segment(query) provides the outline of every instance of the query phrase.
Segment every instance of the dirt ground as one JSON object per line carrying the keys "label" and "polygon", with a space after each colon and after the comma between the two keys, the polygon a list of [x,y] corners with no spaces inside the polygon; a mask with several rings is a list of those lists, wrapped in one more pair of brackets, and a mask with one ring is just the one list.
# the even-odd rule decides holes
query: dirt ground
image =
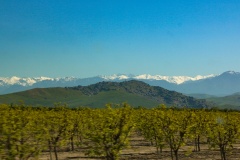
{"label": "dirt ground", "polygon": [[[163,152],[158,155],[156,153],[156,148],[152,146],[151,146],[150,142],[145,141],[142,137],[132,137],[130,141],[131,147],[128,148],[122,151],[120,159],[123,160],[129,160],[133,159],[138,160],[154,160],[158,159],[163,160],[171,160],[171,154],[169,149],[163,149]],[[201,151],[197,152],[193,152],[193,146],[185,146],[180,150],[179,151],[179,159],[182,160],[221,160],[220,154],[219,150],[211,150],[209,149],[207,144],[201,144]],[[58,153],[59,157],[60,160],[96,160],[103,159],[105,158],[95,157],[89,157],[84,154],[84,149],[79,148],[78,151],[70,152],[60,152]],[[240,144],[235,144],[233,149],[231,153],[227,153],[227,160],[240,160]],[[49,152],[43,152],[43,154],[38,158],[41,160],[50,160],[50,157]]]}

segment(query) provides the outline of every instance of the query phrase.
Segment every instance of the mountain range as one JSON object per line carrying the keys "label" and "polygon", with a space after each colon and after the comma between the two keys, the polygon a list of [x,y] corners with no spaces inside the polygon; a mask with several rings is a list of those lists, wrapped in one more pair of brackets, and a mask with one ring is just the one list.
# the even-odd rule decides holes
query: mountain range
{"label": "mountain range", "polygon": [[0,103],[9,104],[18,104],[23,102],[27,105],[40,106],[53,106],[55,102],[60,102],[66,104],[70,107],[84,106],[98,108],[104,107],[106,103],[111,103],[118,104],[123,102],[127,102],[132,106],[137,107],[141,106],[146,107],[153,107],[157,106],[161,104],[165,104],[168,106],[180,107],[203,108],[207,108],[211,107],[211,103],[209,103],[205,100],[199,100],[189,96],[187,96],[177,92],[168,90],[158,86],[151,86],[143,82],[134,80],[119,82],[101,82],[87,86],[64,87],[46,88],[37,88],[25,91],[10,94],[0,95]]}
{"label": "mountain range", "polygon": [[183,76],[170,76],[152,75],[146,74],[134,76],[135,75],[128,75],[122,74],[107,76],[99,76],[87,78],[81,78],[69,77],[59,78],[39,77],[33,78],[25,77],[27,78],[13,77],[0,77],[0,94],[5,94],[17,92],[31,89],[36,88],[61,87],[71,87],[80,85],[82,86],[86,86],[100,82],[106,81],[111,82],[121,82],[129,80],[137,80],[142,81],[152,86],[159,86],[169,90],[175,91],[186,94],[206,94],[216,96],[224,96],[240,92],[240,72],[228,71],[218,75],[212,75],[214,74],[203,76],[199,75],[195,77]]}

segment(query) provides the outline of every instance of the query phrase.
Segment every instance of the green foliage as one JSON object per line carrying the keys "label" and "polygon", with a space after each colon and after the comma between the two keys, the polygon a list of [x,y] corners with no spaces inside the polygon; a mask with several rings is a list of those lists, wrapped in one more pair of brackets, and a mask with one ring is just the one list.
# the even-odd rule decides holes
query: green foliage
{"label": "green foliage", "polygon": [[[233,148],[233,144],[239,140],[240,126],[239,122],[240,112],[235,111],[212,109],[193,109],[168,107],[164,105],[160,105],[156,108],[148,109],[141,107],[133,109],[131,106],[125,103],[118,105],[107,104],[106,108],[98,109],[93,109],[81,107],[72,109],[63,104],[56,103],[55,107],[51,108],[45,107],[37,107],[25,106],[24,104],[18,105],[0,105],[0,159],[7,160],[17,159],[22,160],[26,160],[30,158],[37,159],[43,150],[49,151],[51,160],[58,159],[58,153],[63,147],[67,147],[74,152],[76,147],[82,146],[87,148],[87,155],[101,156],[110,160],[119,159],[122,150],[129,146],[129,137],[131,133],[143,135],[145,139],[151,142],[157,148],[157,152],[161,157],[161,149],[166,148],[171,150],[172,159],[178,159],[178,151],[188,143],[195,142],[195,151],[200,151],[200,143],[207,139],[210,148],[219,149],[222,160],[226,160],[226,154]],[[52,153],[56,156],[53,158]]]}
{"label": "green foliage", "polygon": [[126,104],[122,104],[120,107],[114,108],[110,105],[107,105],[107,109],[103,110],[95,110],[95,111],[91,113],[89,127],[88,138],[93,144],[90,143],[91,150],[88,152],[94,155],[102,155],[107,158],[105,159],[111,160],[118,159],[121,150],[128,146],[128,137],[130,133],[134,126],[132,114],[133,110],[130,106]]}
{"label": "green foliage", "polygon": [[232,149],[233,145],[239,137],[239,128],[240,130],[239,121],[239,117],[240,115],[235,113],[228,113],[218,112],[214,114],[211,114],[211,120],[209,124],[208,125],[207,131],[207,135],[209,139],[209,143],[211,148],[216,148],[217,146],[220,150],[222,160],[226,160],[226,152],[231,149]]}
{"label": "green foliage", "polygon": [[0,119],[0,138],[1,136],[0,143],[0,159],[7,159],[11,160],[17,158],[21,160],[25,160],[31,157],[37,157],[41,152],[44,148],[44,135],[47,133],[43,129],[42,123],[38,123],[41,119],[40,115],[37,114],[37,112],[28,108],[22,111],[21,107],[13,109],[7,106],[3,105],[0,111],[1,114]]}
{"label": "green foliage", "polygon": [[47,138],[50,152],[52,151],[52,147],[53,148],[55,155],[56,160],[58,159],[57,150],[57,148],[65,144],[66,144],[66,140],[70,138],[71,134],[70,135],[72,128],[73,130],[73,124],[71,121],[69,117],[71,115],[70,113],[71,111],[64,106],[58,106],[53,109],[55,110],[51,110],[45,113],[45,122],[44,122],[47,132],[46,136]]}
{"label": "green foliage", "polygon": [[[139,115],[137,119],[137,125],[139,130],[146,139],[150,141],[156,147],[158,155],[159,154],[161,154],[158,152],[162,152],[162,150],[165,145],[165,138],[164,133],[162,129],[162,122],[160,118],[158,117],[162,116],[163,112],[162,110],[158,109],[152,109],[150,110],[141,110],[139,111]],[[161,107],[164,111],[165,107],[166,106],[162,105]]]}

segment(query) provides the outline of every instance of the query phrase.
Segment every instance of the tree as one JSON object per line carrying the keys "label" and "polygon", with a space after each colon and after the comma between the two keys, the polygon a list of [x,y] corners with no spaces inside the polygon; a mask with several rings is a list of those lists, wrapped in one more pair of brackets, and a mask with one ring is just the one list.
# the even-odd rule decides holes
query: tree
{"label": "tree", "polygon": [[54,109],[46,112],[45,120],[47,120],[44,123],[46,127],[47,131],[47,135],[46,136],[48,140],[48,144],[50,155],[50,159],[52,159],[52,151],[54,152],[55,158],[57,160],[58,160],[58,151],[57,149],[61,146],[67,143],[67,141],[71,136],[71,131],[73,128],[73,123],[71,123],[71,121],[69,117],[69,109],[59,106]]}
{"label": "tree", "polygon": [[208,129],[207,129],[210,147],[213,148],[219,147],[222,160],[226,160],[226,152],[232,148],[233,148],[232,144],[236,141],[239,135],[239,118],[238,120],[239,114],[229,113],[219,113],[221,112],[213,114],[212,115],[212,120],[209,125]]}
{"label": "tree", "polygon": [[119,107],[113,109],[112,105],[108,104],[106,109],[101,109],[103,110],[98,109],[92,111],[91,115],[89,118],[89,129],[88,138],[91,142],[90,145],[91,149],[89,152],[89,154],[97,155],[101,155],[105,156],[107,160],[115,160],[119,159],[119,155],[122,149],[128,146],[128,137],[134,126],[132,113],[133,109],[127,104],[123,104]]}
{"label": "tree", "polygon": [[178,160],[178,152],[181,147],[185,145],[187,139],[185,138],[189,138],[191,136],[190,131],[192,126],[191,122],[192,118],[192,114],[190,110],[184,109],[180,111],[178,111],[174,109],[169,109],[161,115],[162,126],[162,130],[164,135],[166,139],[166,141],[169,145],[171,150],[171,156],[173,160],[173,154],[174,152],[175,159]]}
{"label": "tree", "polygon": [[152,145],[153,145],[156,147],[157,153],[159,156],[165,144],[165,137],[162,128],[162,120],[158,117],[161,117],[164,111],[159,109],[151,109],[149,110],[144,110],[140,112],[139,117],[137,121],[138,124],[137,125],[139,130],[146,140],[150,140]]}
{"label": "tree", "polygon": [[36,111],[29,107],[23,108],[14,106],[16,107],[12,108],[8,107],[1,111],[0,124],[0,130],[1,144],[0,144],[2,152],[0,156],[2,160],[3,159],[11,160],[13,159],[26,160],[32,157],[37,158],[38,156],[45,147],[44,143],[44,139],[46,132],[42,128],[42,124],[36,125],[40,119],[39,114],[36,114]]}

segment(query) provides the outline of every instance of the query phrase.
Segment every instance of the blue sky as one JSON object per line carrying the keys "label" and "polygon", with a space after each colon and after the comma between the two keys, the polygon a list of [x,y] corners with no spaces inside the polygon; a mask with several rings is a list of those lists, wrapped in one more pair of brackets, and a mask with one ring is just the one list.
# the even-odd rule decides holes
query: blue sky
{"label": "blue sky", "polygon": [[9,77],[13,76],[28,77],[46,76],[53,77],[63,77],[67,76],[84,77],[89,77],[99,75],[108,75],[121,73],[126,74],[156,74],[172,76],[173,75],[185,75],[189,76],[213,74],[219,74],[228,70],[240,71],[240,0],[194,0],[70,0],[66,1],[50,0],[0,0],[0,77]]}

